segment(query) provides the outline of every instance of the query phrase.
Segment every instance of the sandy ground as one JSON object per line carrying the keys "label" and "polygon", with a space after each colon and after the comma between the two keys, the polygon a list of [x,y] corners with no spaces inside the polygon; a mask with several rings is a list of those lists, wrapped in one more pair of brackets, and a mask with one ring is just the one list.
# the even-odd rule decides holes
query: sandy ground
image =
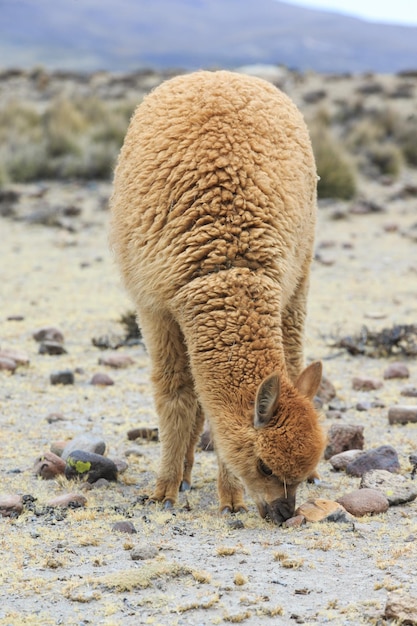
{"label": "sandy ground", "polygon": [[[158,425],[150,393],[148,357],[142,345],[121,349],[136,361],[128,369],[114,370],[97,365],[101,352],[91,344],[94,336],[124,332],[117,319],[131,307],[120,283],[107,248],[105,211],[97,198],[108,194],[107,186],[48,185],[42,198],[37,185],[22,189],[21,215],[47,204],[77,205],[83,210],[70,230],[1,218],[0,289],[0,346],[24,351],[30,356],[30,366],[18,368],[13,375],[0,371],[0,493],[34,496],[38,514],[27,509],[16,519],[0,518],[1,587],[0,624],[106,624],[203,625],[228,623],[263,624],[381,624],[388,592],[398,588],[416,596],[417,503],[390,508],[386,514],[358,519],[357,524],[309,523],[298,529],[280,529],[260,519],[251,501],[249,513],[231,519],[218,516],[215,482],[216,464],[213,452],[197,453],[193,489],[188,495],[181,494],[174,514],[143,503],[141,497],[153,488],[160,444],[148,441],[128,442],[126,431],[139,425]],[[349,205],[326,203],[320,210],[317,238],[318,259],[313,265],[306,347],[306,359],[323,358],[325,374],[336,387],[338,401],[346,405],[344,422],[364,424],[366,449],[388,443],[397,449],[403,474],[410,473],[409,454],[417,451],[417,425],[388,426],[387,408],[396,403],[412,404],[414,399],[398,395],[405,381],[386,381],[378,392],[353,392],[352,377],[359,375],[381,378],[388,360],[352,356],[331,346],[337,336],[358,332],[363,324],[374,330],[397,323],[416,323],[417,306],[417,244],[409,235],[416,220],[416,198],[391,200],[403,183],[391,186],[367,186],[366,197],[379,203],[385,211],[361,215],[349,213]],[[69,439],[87,431],[105,439],[110,457],[126,458],[130,466],[115,484],[82,492],[79,485],[63,479],[46,481],[34,477],[33,461],[55,441]],[[319,467],[323,486],[304,485],[298,492],[298,504],[315,497],[335,499],[359,486],[359,480],[333,471],[325,460]],[[61,356],[40,355],[32,332],[47,324],[61,328],[68,353]],[[61,514],[44,508],[50,498],[74,490],[87,496],[87,506]],[[68,368],[77,371],[74,386],[52,386],[49,381],[51,371]],[[105,371],[116,381],[113,387],[99,387],[89,384],[94,372]],[[359,400],[381,400],[386,406],[359,413],[354,407]],[[137,534],[114,533],[111,526],[122,519],[133,522]],[[132,560],[135,548],[155,547],[155,556],[146,560]],[[417,363],[409,360],[410,382],[417,383]],[[49,424],[47,415],[60,412],[64,420]],[[333,220],[335,210],[346,216]],[[21,322],[7,319],[20,314]]]}

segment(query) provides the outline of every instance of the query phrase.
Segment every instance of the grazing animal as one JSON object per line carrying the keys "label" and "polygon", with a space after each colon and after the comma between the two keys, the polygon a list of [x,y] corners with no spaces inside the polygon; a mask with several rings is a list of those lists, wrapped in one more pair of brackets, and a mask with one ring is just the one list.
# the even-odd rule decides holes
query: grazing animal
{"label": "grazing animal", "polygon": [[303,332],[316,214],[316,170],[309,137],[303,118],[291,100],[267,81],[226,71],[202,71],[169,79],[144,99],[132,118],[117,164],[112,197],[110,240],[126,286],[136,306],[139,322],[151,361],[155,405],[159,415],[161,463],[152,499],[173,506],[179,490],[190,488],[195,447],[207,417],[219,462],[218,485],[221,512],[245,510],[244,487],[252,496],[262,517],[268,517],[278,524],[294,514],[296,486],[313,474],[324,447],[324,436],[312,402],[321,381],[321,362],[313,363],[303,371]]}

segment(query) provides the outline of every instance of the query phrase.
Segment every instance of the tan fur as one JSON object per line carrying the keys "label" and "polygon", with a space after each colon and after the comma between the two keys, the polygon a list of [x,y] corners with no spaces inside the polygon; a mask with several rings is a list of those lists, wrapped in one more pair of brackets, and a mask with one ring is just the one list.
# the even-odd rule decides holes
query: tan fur
{"label": "tan fur", "polygon": [[[287,96],[265,81],[225,71],[194,73],[167,81],[146,97],[133,116],[116,169],[112,202],[111,242],[126,285],[137,308],[138,318],[152,363],[152,377],[156,407],[159,415],[162,458],[153,499],[175,502],[181,482],[190,483],[195,447],[206,415],[209,421],[219,461],[219,493],[221,510],[236,511],[244,507],[242,482],[257,503],[260,513],[280,522],[293,512],[296,486],[313,473],[324,446],[323,434],[311,402],[320,382],[321,364],[314,364],[301,375],[303,360],[303,332],[316,212],[316,171],[308,133],[301,115]],[[273,472],[264,477],[259,459]]]}

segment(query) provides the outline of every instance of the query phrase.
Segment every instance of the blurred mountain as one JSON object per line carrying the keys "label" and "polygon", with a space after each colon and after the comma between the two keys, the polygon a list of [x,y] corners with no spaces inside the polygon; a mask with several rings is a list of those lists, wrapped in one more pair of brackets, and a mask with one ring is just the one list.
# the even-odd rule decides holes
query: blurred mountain
{"label": "blurred mountain", "polygon": [[147,67],[158,69],[170,68],[235,67],[244,64],[263,63],[282,64],[295,69],[325,72],[355,72],[372,71],[389,73],[407,69],[415,69],[417,65],[417,27],[377,24],[331,12],[309,9],[272,0],[0,0],[0,68],[41,66],[49,69],[129,71]]}

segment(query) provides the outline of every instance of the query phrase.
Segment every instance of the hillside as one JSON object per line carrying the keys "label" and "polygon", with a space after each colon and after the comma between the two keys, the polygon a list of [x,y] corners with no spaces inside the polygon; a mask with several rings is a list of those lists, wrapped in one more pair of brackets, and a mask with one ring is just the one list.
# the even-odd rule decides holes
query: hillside
{"label": "hillside", "polygon": [[301,70],[311,69],[322,72],[361,72],[365,71],[390,72],[413,68],[417,63],[417,28],[372,23],[335,13],[309,9],[273,0],[171,0],[120,0],[117,4],[109,0],[84,0],[80,2],[44,0],[3,0],[0,27],[0,56],[2,68],[43,66],[49,69],[96,70],[126,71],[143,67],[163,68],[178,67],[189,69],[218,66],[231,67],[249,63],[275,63]]}

